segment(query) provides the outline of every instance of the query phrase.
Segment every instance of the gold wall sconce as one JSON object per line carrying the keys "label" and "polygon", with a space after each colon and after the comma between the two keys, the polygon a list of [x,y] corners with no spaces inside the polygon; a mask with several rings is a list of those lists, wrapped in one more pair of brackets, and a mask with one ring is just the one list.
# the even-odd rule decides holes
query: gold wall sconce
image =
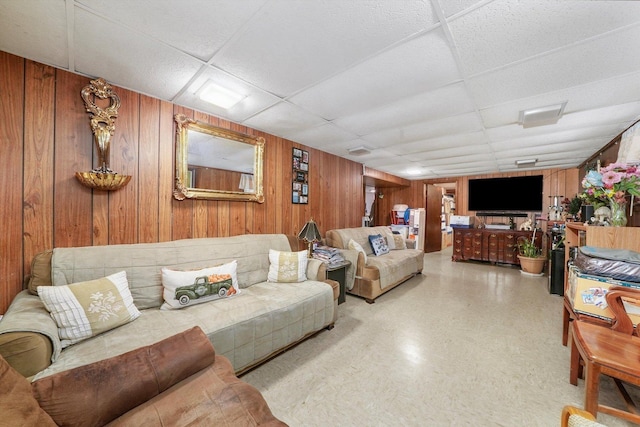
{"label": "gold wall sconce", "polygon": [[[81,96],[85,103],[86,109],[90,116],[90,123],[98,154],[98,167],[89,172],[76,172],[75,176],[84,186],[94,189],[106,191],[118,190],[123,187],[131,180],[131,176],[118,174],[109,168],[109,155],[111,138],[114,134],[115,128],[115,121],[121,102],[117,94],[112,91],[112,87],[102,78],[98,78],[82,89]],[[96,97],[100,99],[110,99],[110,105],[104,109],[100,108],[94,101]]]}

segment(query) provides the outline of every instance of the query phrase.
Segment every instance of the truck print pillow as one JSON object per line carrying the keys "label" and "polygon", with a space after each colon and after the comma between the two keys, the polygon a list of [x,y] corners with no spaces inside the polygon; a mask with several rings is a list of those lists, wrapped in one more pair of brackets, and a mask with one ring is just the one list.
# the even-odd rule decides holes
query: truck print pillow
{"label": "truck print pillow", "polygon": [[237,260],[218,266],[196,270],[178,271],[167,268],[162,268],[163,297],[164,301],[160,309],[179,309],[187,306],[218,299],[224,299],[240,293],[237,280]]}

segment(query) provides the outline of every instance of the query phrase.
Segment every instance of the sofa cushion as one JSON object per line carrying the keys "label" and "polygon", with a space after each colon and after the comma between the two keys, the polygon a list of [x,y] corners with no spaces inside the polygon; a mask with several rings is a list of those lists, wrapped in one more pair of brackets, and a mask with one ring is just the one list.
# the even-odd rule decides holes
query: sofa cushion
{"label": "sofa cushion", "polygon": [[361,253],[362,253],[364,260],[365,266],[367,262],[367,254],[363,247],[357,242],[355,240],[351,239],[350,239],[348,243],[348,249],[355,250]]}
{"label": "sofa cushion", "polygon": [[215,352],[211,344],[200,328],[195,327],[154,344],[136,349],[127,353],[40,379],[31,383],[33,393],[40,405],[53,419],[59,425],[89,426],[103,425],[159,394],[215,362]]}
{"label": "sofa cushion", "polygon": [[375,256],[380,256],[389,253],[389,249],[384,238],[379,234],[375,235],[370,235],[368,238],[372,249]]}
{"label": "sofa cushion", "polygon": [[83,340],[120,326],[136,319],[141,314],[133,303],[132,297],[128,287],[126,273],[123,271],[104,278],[62,286],[38,286],[38,295],[56,323],[63,348]]}
{"label": "sofa cushion", "polygon": [[0,424],[10,426],[56,426],[56,424],[50,416],[40,407],[38,402],[32,394],[31,388],[28,380],[17,372],[0,356],[0,413],[1,415]]}
{"label": "sofa cushion", "polygon": [[389,241],[393,241],[394,242],[393,246],[395,247],[391,248],[391,245],[389,245],[390,249],[395,250],[400,250],[407,249],[406,241],[402,235],[393,233]]}
{"label": "sofa cushion", "polygon": [[268,281],[272,282],[287,283],[302,282],[306,280],[306,271],[308,260],[307,251],[289,252],[269,249],[269,259],[270,263],[268,275]]}
{"label": "sofa cushion", "polygon": [[32,261],[30,275],[27,287],[30,294],[34,295],[38,295],[37,290],[38,286],[52,286],[51,277],[51,259],[53,254],[53,250],[46,250],[35,255]]}
{"label": "sofa cushion", "polygon": [[237,260],[218,266],[196,270],[178,271],[166,268],[162,268],[163,297],[165,301],[160,309],[179,309],[191,305],[197,304],[238,294],[237,275]]}

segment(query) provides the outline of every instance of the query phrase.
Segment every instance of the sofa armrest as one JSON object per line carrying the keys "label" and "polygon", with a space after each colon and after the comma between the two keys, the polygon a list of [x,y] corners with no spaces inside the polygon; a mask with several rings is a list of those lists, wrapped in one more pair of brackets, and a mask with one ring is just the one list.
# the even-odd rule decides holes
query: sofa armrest
{"label": "sofa armrest", "polygon": [[[57,326],[44,306],[39,297],[31,295],[26,290],[19,293],[14,299],[0,322],[0,353],[17,371],[26,376],[31,376],[47,367],[51,362],[56,360],[62,350]],[[25,351],[21,354],[16,351],[21,349]]]}
{"label": "sofa armrest", "polygon": [[405,239],[405,241],[407,249],[416,249],[416,240],[414,239]]}
{"label": "sofa armrest", "polygon": [[364,268],[365,263],[364,260],[364,256],[359,251],[348,249],[339,249],[340,253],[346,261],[348,261],[352,264],[347,268],[345,276],[346,283],[345,284],[347,290],[351,290],[354,285],[356,276],[359,276],[358,271]]}
{"label": "sofa armrest", "polygon": [[309,258],[307,263],[306,276],[308,280],[319,281],[324,281],[326,278],[326,268],[325,264],[321,261],[317,259],[313,258]]}

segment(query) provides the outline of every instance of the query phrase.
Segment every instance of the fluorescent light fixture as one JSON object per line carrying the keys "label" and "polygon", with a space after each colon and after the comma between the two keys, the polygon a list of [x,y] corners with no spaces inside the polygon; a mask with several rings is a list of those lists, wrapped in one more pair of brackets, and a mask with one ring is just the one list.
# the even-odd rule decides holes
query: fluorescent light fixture
{"label": "fluorescent light fixture", "polygon": [[209,80],[199,91],[198,95],[201,100],[225,109],[230,109],[246,97],[245,96],[234,92],[215,83]]}
{"label": "fluorescent light fixture", "polygon": [[519,111],[519,123],[525,128],[545,125],[554,124],[556,123],[562,115],[568,101],[562,102],[564,103],[559,104]]}
{"label": "fluorescent light fixture", "polygon": [[411,175],[413,176],[422,174],[422,170],[419,168],[411,168],[405,171],[407,175]]}
{"label": "fluorescent light fixture", "polygon": [[371,153],[371,148],[368,147],[363,145],[363,146],[354,147],[348,149],[349,154],[358,156],[362,155],[366,155]]}
{"label": "fluorescent light fixture", "polygon": [[535,165],[537,163],[538,159],[537,158],[535,159],[528,159],[516,160],[515,163],[518,167],[522,167],[531,166]]}

